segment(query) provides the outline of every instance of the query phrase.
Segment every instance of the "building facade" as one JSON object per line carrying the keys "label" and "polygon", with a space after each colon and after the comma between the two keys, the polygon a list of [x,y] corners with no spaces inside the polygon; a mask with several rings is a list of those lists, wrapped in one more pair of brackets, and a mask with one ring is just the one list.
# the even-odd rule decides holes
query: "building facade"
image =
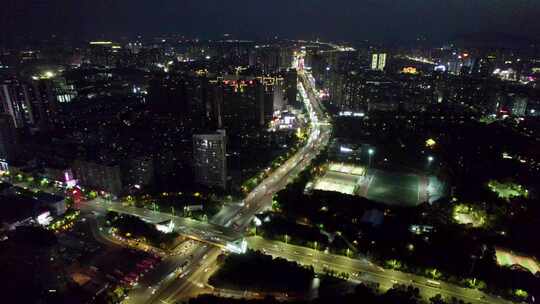
{"label": "building facade", "polygon": [[226,152],[227,140],[225,130],[220,130],[214,134],[197,134],[193,136],[193,148],[195,181],[201,184],[211,187],[218,187],[224,189],[227,187],[227,169]]}

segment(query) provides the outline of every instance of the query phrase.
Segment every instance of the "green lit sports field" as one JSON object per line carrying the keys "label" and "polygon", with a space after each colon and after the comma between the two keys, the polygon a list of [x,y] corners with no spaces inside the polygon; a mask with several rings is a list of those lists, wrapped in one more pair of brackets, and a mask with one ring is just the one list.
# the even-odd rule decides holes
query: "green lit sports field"
{"label": "green lit sports field", "polygon": [[359,194],[371,200],[380,202],[391,205],[411,206],[415,206],[427,200],[427,177],[423,177],[415,174],[408,174],[382,171],[380,170],[372,169],[368,174],[369,178],[363,190],[364,192]]}

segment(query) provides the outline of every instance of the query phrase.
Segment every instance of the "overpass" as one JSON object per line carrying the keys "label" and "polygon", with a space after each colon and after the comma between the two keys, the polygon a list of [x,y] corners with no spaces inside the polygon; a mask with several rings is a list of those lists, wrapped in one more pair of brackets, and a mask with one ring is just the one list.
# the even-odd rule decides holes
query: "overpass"
{"label": "overpass", "polygon": [[167,213],[129,206],[125,206],[118,202],[111,201],[107,201],[99,198],[79,204],[79,210],[86,212],[91,212],[104,215],[109,211],[136,216],[149,223],[156,224],[162,223],[170,220],[173,231],[188,238],[214,245],[226,250],[234,252],[241,252],[245,251],[245,242],[242,235],[230,228],[219,225],[177,216]]}

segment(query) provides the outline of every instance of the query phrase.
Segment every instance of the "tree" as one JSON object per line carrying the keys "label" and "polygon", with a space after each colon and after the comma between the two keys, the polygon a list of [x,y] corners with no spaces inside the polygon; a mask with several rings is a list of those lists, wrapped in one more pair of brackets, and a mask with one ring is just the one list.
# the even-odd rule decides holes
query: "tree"
{"label": "tree", "polygon": [[438,294],[429,299],[430,302],[428,303],[433,304],[446,304],[446,303],[443,298],[441,294]]}

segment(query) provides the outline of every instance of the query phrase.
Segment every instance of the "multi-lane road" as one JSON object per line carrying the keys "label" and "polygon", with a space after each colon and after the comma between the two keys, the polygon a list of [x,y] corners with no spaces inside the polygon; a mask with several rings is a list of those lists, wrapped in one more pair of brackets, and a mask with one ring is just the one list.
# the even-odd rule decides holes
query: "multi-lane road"
{"label": "multi-lane road", "polygon": [[181,234],[197,240],[224,247],[228,242],[232,242],[242,238],[241,234],[233,230],[222,225],[208,222],[203,222],[183,217],[176,216],[172,214],[124,205],[119,202],[112,202],[98,198],[91,201],[80,204],[79,208],[81,211],[92,212],[103,214],[108,211],[112,211],[123,214],[128,214],[136,216],[145,220],[151,223],[160,223],[171,220],[174,224],[174,230]]}
{"label": "multi-lane road", "polygon": [[[227,206],[207,223],[203,223],[167,214],[139,208],[129,207],[98,200],[88,204],[87,210],[101,212],[108,210],[135,215],[155,223],[167,220],[173,220],[179,232],[190,237],[216,246],[195,242],[185,248],[174,250],[174,254],[164,259],[163,263],[143,278],[123,303],[171,303],[203,293],[216,292],[206,283],[210,275],[217,269],[216,259],[228,242],[240,239],[244,231],[257,213],[271,206],[272,196],[293,180],[329,142],[331,127],[321,103],[311,75],[303,70],[299,70],[299,91],[306,106],[310,119],[310,135],[305,145],[281,166],[275,170],[252,191],[246,197],[242,204]],[[487,295],[477,290],[463,288],[442,282],[436,287],[427,283],[426,278],[391,270],[385,270],[366,260],[353,259],[341,256],[323,253],[312,249],[277,242],[265,241],[259,238],[249,238],[249,245],[255,249],[262,250],[271,255],[278,256],[307,265],[312,265],[320,273],[326,268],[336,271],[353,274],[352,279],[359,281],[367,281],[379,283],[382,288],[389,288],[397,283],[412,285],[419,288],[424,296],[429,297],[439,293],[447,297],[453,297],[474,303],[509,303],[501,299]]]}
{"label": "multi-lane road", "polygon": [[277,241],[265,240],[259,237],[250,237],[248,240],[248,247],[255,250],[259,250],[275,257],[280,257],[304,265],[313,266],[315,271],[319,273],[323,273],[330,270],[339,273],[348,273],[353,281],[378,283],[383,291],[390,288],[395,284],[400,284],[411,285],[418,288],[423,296],[428,299],[438,294],[448,299],[454,297],[463,301],[472,303],[507,304],[511,302],[486,294],[478,290],[460,287],[453,284],[435,281],[437,285],[431,283],[424,277],[411,274],[382,268],[365,259],[351,258],[339,255],[331,254],[302,246],[298,246]]}
{"label": "multi-lane road", "polygon": [[[207,223],[202,223],[181,218],[168,214],[137,208],[124,206],[99,200],[88,204],[88,210],[99,212],[109,210],[136,215],[152,222],[161,222],[167,220],[173,220],[180,233],[222,247],[227,241],[238,240],[257,213],[271,206],[272,196],[293,180],[328,143],[330,136],[330,128],[324,117],[318,98],[303,98],[310,117],[310,135],[305,145],[281,166],[275,170],[252,191],[246,197],[240,206],[229,206],[218,214]],[[217,268],[216,258],[221,251],[215,247],[199,243],[181,254],[166,258],[163,264],[143,279],[133,291],[129,294],[123,303],[173,303],[177,300],[191,297],[203,292],[213,291],[206,283],[209,276]],[[309,95],[316,96],[302,87],[301,89]],[[179,265],[185,265],[181,271],[178,270]],[[299,86],[304,86],[303,80]]]}
{"label": "multi-lane road", "polygon": [[[324,120],[324,116],[317,98],[308,98],[303,100],[310,116],[311,126],[311,133],[307,142],[297,153],[290,158],[281,166],[275,170],[250,193],[246,197],[243,205],[239,208],[231,208],[230,217],[221,215],[220,224],[231,227],[238,232],[243,232],[257,213],[271,206],[272,196],[278,191],[282,189],[300,173],[309,163],[328,143],[330,136],[330,131],[329,124]],[[185,298],[197,294],[197,291],[208,291],[203,284],[201,277],[215,269],[215,259],[207,258],[208,264],[200,266],[189,275],[165,288],[159,295],[152,300],[158,303],[168,302],[172,299]],[[192,262],[195,268],[202,260],[194,258]],[[206,255],[217,254],[214,252],[205,252]],[[210,269],[206,273],[205,269]]]}

